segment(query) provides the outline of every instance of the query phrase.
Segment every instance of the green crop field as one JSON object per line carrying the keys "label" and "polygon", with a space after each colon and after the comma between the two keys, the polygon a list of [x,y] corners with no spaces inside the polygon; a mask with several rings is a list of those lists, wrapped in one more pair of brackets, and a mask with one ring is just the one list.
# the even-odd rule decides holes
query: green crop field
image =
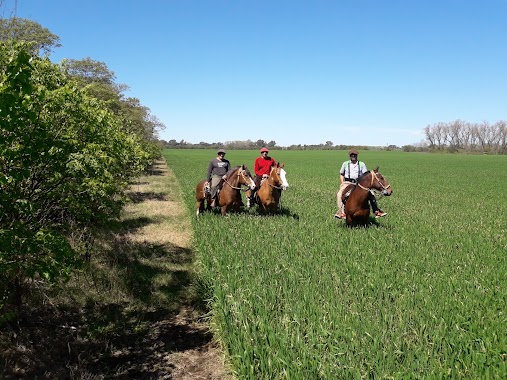
{"label": "green crop field", "polygon": [[[165,150],[164,154],[171,169],[178,179],[188,211],[192,216],[199,271],[202,283],[212,302],[213,324],[239,379],[398,379],[417,378],[506,379],[507,372],[507,156],[451,155],[364,151],[359,156],[371,170],[377,165],[393,187],[393,196],[379,198],[379,204],[389,215],[370,228],[346,228],[344,221],[334,219],[340,165],[348,157],[345,151],[272,151],[273,158],[284,162],[290,187],[283,195],[283,213],[275,216],[260,216],[254,209],[224,217],[214,212],[195,217],[194,189],[197,182],[205,177],[208,161],[216,155],[212,150]],[[229,151],[227,157],[233,166],[245,163],[251,171],[258,151]]]}

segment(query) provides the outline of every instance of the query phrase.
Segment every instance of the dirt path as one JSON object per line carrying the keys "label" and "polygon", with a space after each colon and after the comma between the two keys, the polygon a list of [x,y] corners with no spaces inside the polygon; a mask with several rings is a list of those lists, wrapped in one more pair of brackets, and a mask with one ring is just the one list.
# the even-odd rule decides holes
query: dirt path
{"label": "dirt path", "polygon": [[[160,357],[160,366],[166,366],[171,379],[193,380],[204,379],[225,380],[233,378],[227,373],[224,365],[223,354],[219,348],[214,342],[207,323],[200,318],[199,312],[182,302],[180,309],[176,316],[168,320],[160,320],[152,325],[152,331],[158,332],[165,342],[169,336],[173,342],[174,346],[171,350],[161,350],[153,354]],[[164,218],[163,226],[155,223],[149,224],[133,233],[131,237],[132,241],[144,241],[157,246],[166,245],[174,253],[191,252],[191,225],[188,214],[184,209],[174,176],[164,161],[157,161],[152,169],[152,174],[163,177],[162,185],[170,187],[169,197],[155,198],[144,200],[143,214],[147,217],[155,219],[161,216]],[[156,194],[156,184],[149,180],[150,183],[133,188],[142,198],[144,194]],[[125,211],[135,213],[136,203]]]}
{"label": "dirt path", "polygon": [[[172,321],[161,321],[162,324],[169,324],[171,332],[176,338],[177,349],[167,354],[164,360],[172,369],[172,378],[186,380],[211,379],[224,380],[233,378],[226,371],[221,350],[213,341],[209,329],[209,325],[199,320],[196,311],[184,306]],[[182,202],[178,194],[174,191],[171,199],[159,200],[155,202],[165,204],[166,210],[174,214],[179,223],[173,224],[169,233],[165,235],[170,244],[187,249],[191,249],[191,229],[187,214],[183,208]],[[157,162],[156,166],[163,176],[174,177],[164,161]],[[163,205],[159,204],[154,210],[161,210]]]}

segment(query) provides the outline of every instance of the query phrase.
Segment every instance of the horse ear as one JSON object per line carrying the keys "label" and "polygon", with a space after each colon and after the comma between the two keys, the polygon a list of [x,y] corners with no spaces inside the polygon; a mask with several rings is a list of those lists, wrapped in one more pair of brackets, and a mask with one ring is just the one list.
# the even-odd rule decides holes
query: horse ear
{"label": "horse ear", "polygon": [[378,165],[374,170],[375,173],[378,173],[379,167]]}
{"label": "horse ear", "polygon": [[280,163],[282,164],[278,163],[278,167],[281,168],[285,167],[284,166],[284,162]]}

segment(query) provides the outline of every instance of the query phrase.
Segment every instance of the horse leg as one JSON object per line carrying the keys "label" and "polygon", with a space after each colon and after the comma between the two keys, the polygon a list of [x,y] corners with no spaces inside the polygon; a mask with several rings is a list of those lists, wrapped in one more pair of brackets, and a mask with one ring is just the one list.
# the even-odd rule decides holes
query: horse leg
{"label": "horse leg", "polygon": [[202,212],[202,207],[203,207],[201,203],[202,203],[201,201],[197,200],[196,203],[196,216],[199,216],[200,212]]}

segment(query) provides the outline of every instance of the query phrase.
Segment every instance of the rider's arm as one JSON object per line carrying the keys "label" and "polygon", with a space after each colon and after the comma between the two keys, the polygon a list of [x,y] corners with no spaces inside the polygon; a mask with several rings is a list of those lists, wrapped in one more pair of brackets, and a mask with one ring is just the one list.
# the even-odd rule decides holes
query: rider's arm
{"label": "rider's arm", "polygon": [[341,167],[340,170],[340,184],[342,184],[345,180],[345,173],[347,162],[344,162]]}
{"label": "rider's arm", "polygon": [[261,175],[260,172],[260,162],[259,158],[257,158],[254,163],[254,171],[255,175],[259,176]]}
{"label": "rider's arm", "polygon": [[207,176],[207,181],[210,182],[211,180],[212,173],[214,165],[213,164],[213,160],[211,160],[208,167]]}

